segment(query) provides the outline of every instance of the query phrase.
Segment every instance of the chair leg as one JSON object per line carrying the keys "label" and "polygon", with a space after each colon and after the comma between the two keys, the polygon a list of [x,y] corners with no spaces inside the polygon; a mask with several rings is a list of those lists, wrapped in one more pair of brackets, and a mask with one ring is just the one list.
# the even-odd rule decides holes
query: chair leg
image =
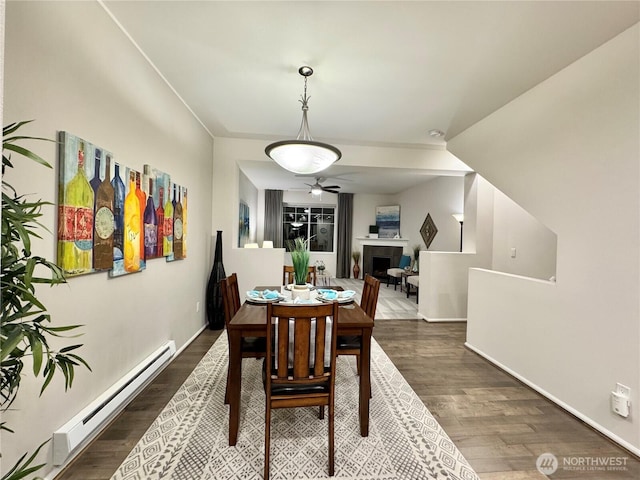
{"label": "chair leg", "polygon": [[418,305],[419,301],[419,287],[416,287],[416,302]]}
{"label": "chair leg", "polygon": [[358,354],[354,355],[356,356],[357,372],[357,375],[360,376],[361,372],[360,355]]}
{"label": "chair leg", "polygon": [[229,404],[229,393],[230,374],[230,370],[228,365],[227,374],[226,386],[225,391],[224,404],[227,405]]}
{"label": "chair leg", "polygon": [[329,450],[329,476],[334,476],[334,403],[330,401],[329,410],[329,430],[328,434]]}
{"label": "chair leg", "polygon": [[388,288],[390,280],[390,275],[387,275],[387,285],[386,285]]}
{"label": "chair leg", "polygon": [[323,420],[325,416],[324,413],[324,406],[319,406],[319,419],[322,420]]}
{"label": "chair leg", "polygon": [[269,404],[267,402],[265,413],[265,452],[264,475],[264,480],[269,480],[270,460],[270,425],[271,409]]}

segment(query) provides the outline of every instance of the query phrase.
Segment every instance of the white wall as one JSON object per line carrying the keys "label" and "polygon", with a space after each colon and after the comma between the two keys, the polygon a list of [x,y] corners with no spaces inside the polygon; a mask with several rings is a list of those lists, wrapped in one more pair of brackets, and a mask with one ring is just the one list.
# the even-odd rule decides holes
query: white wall
{"label": "white wall", "polygon": [[[620,443],[640,454],[640,248],[639,86],[640,28],[637,24],[448,142],[449,149],[557,234],[557,283],[553,285],[494,273],[471,276],[468,321],[468,343],[533,384]],[[610,412],[609,393],[618,381],[632,388],[631,415],[625,419]]]}
{"label": "white wall", "polygon": [[402,204],[401,213],[401,237],[409,239],[409,248],[413,259],[413,245],[420,245],[422,250],[426,250],[426,245],[420,233],[421,227],[429,213],[438,230],[428,250],[433,251],[448,251],[455,252],[459,251],[460,241],[460,225],[451,214],[463,212],[464,204],[464,176],[442,176],[422,183],[401,193],[396,196],[398,204]]}
{"label": "white wall", "polygon": [[[556,275],[556,262],[557,236],[499,190],[494,189],[494,225],[492,263],[492,270],[547,280]],[[515,254],[511,250],[515,248]]]}
{"label": "white wall", "polygon": [[[37,120],[23,133],[55,139],[57,130],[65,130],[114,152],[116,160],[141,171],[146,162],[170,174],[176,182],[189,188],[188,259],[167,264],[162,258],[150,261],[145,272],[112,279],[104,272],[72,278],[67,285],[38,289],[38,295],[49,309],[55,325],[82,323],[84,335],[68,342],[52,342],[55,346],[80,342],[85,345],[79,352],[91,365],[93,373],[79,367],[72,388],[65,394],[60,373],[39,399],[39,384],[33,380],[27,363],[20,392],[11,412],[4,413],[3,418],[17,433],[2,433],[3,472],[24,452],[32,452],[58,428],[106,390],[159,346],[172,339],[181,347],[205,325],[204,309],[196,313],[196,302],[203,304],[210,264],[212,140],[96,2],[7,2],[6,7],[6,37],[4,61],[4,123],[32,119]],[[49,170],[29,161],[18,160],[16,170],[7,173],[6,178],[22,192],[33,192],[37,197],[52,201],[56,198],[57,168]],[[36,242],[34,252],[55,261],[55,238],[45,232],[43,241]],[[32,144],[33,149],[56,165],[56,144]],[[52,232],[56,232],[54,208],[46,208],[43,222]],[[43,460],[50,458],[50,444],[44,448]]]}

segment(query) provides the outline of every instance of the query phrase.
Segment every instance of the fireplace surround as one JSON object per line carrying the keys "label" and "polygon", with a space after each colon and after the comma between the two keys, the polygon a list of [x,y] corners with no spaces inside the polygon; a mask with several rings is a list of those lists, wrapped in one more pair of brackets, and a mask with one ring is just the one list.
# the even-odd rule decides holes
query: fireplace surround
{"label": "fireplace surround", "polygon": [[364,245],[362,258],[363,274],[368,274],[381,279],[386,279],[386,269],[399,265],[401,257],[403,253],[403,247],[399,246],[382,246]]}

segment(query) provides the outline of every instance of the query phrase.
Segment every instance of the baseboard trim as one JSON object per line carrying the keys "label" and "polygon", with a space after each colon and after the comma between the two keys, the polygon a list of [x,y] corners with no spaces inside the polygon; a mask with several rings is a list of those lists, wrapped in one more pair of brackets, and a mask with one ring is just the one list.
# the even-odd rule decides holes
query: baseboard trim
{"label": "baseboard trim", "polygon": [[465,347],[479,355],[517,380],[531,388],[575,417],[614,442],[635,456],[640,458],[640,448],[636,447],[585,415],[559,399],[536,384],[528,380],[516,372],[507,367],[468,342],[465,342]]}
{"label": "baseboard trim", "polygon": [[432,318],[424,316],[422,316],[423,319],[429,323],[444,322],[467,322],[467,318]]}

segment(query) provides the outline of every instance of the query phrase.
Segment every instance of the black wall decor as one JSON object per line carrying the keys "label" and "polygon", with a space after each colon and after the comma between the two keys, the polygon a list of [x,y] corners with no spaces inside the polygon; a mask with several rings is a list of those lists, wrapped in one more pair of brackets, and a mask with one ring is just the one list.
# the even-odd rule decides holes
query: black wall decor
{"label": "black wall decor", "polygon": [[420,230],[421,235],[425,243],[427,249],[428,249],[438,231],[438,230],[429,213],[427,216],[424,221]]}

